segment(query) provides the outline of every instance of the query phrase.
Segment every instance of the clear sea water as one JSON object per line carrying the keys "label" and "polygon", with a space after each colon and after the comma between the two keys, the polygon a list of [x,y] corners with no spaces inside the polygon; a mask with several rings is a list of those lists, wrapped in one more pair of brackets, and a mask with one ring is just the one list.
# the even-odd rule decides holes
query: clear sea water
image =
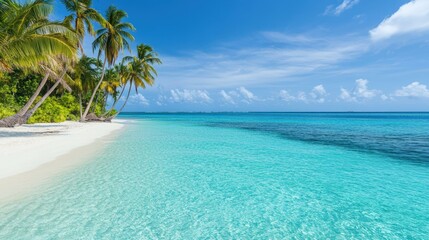
{"label": "clear sea water", "polygon": [[121,135],[92,160],[62,174],[29,195],[0,205],[0,239],[429,239],[429,113],[249,113],[245,114],[125,114],[121,118],[132,120]]}

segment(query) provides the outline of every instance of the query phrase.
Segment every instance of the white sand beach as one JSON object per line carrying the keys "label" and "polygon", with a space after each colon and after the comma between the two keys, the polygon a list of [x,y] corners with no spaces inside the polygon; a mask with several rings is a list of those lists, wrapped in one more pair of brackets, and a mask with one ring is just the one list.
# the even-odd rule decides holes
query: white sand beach
{"label": "white sand beach", "polygon": [[105,137],[122,128],[124,124],[117,121],[112,123],[104,123],[94,122],[88,123],[70,122],[41,124],[25,125],[14,128],[4,128],[0,129],[0,180],[34,170],[41,166],[59,158],[59,157],[71,152],[76,149],[95,143],[100,138]]}

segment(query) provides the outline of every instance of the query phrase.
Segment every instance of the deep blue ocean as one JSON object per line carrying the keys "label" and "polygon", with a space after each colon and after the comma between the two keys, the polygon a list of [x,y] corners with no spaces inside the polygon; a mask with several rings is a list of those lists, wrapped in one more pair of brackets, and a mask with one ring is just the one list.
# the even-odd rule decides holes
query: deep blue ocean
{"label": "deep blue ocean", "polygon": [[0,239],[429,239],[429,113],[253,113],[135,114],[121,114],[121,119],[128,120],[127,126],[115,140],[110,140],[94,159],[63,173],[26,196],[0,205]]}

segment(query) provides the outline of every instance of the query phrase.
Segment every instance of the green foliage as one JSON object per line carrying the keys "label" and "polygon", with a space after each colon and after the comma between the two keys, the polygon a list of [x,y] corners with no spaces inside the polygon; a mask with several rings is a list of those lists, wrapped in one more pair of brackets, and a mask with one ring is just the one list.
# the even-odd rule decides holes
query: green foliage
{"label": "green foliage", "polygon": [[49,21],[50,15],[53,9],[52,1],[48,0],[20,1],[12,0],[0,0],[0,71],[9,71],[16,67],[25,70],[38,71],[40,62],[49,62],[51,56],[59,54],[66,56],[69,58],[74,58],[76,53],[77,40],[77,35],[69,28],[61,22],[53,21]]}
{"label": "green foliage", "polygon": [[[0,119],[13,115],[22,107],[34,92],[41,80],[42,76],[33,74],[25,74],[20,71],[15,71],[11,73],[0,73]],[[60,90],[59,92],[53,94],[45,100],[45,101],[41,106],[29,120],[29,123],[44,122],[60,122],[68,120],[79,120],[80,116],[80,108],[79,99],[73,95]],[[96,107],[97,114],[101,114],[104,110],[103,101],[100,101]],[[47,87],[46,87],[35,102],[37,102],[46,91]],[[101,96],[100,100],[104,98]]]}
{"label": "green foliage", "polygon": [[15,72],[11,74],[11,78],[15,80],[15,84],[16,92],[15,97],[17,104],[22,105],[24,105],[37,88],[40,82],[42,77],[38,75],[33,74],[25,75],[22,73],[17,73]]}
{"label": "green foliage", "polygon": [[62,122],[68,120],[79,120],[79,105],[74,96],[68,93],[60,97],[48,97],[45,102],[41,106],[29,120],[29,123],[35,123],[46,122],[44,123],[53,122]]}
{"label": "green foliage", "polygon": [[15,114],[16,110],[6,105],[0,104],[0,119],[11,116],[14,114]]}
{"label": "green foliage", "polygon": [[17,110],[19,107],[17,103],[15,98],[17,90],[17,80],[13,81],[11,77],[12,76],[10,76],[6,74],[0,74],[0,119],[6,117],[13,115]]}

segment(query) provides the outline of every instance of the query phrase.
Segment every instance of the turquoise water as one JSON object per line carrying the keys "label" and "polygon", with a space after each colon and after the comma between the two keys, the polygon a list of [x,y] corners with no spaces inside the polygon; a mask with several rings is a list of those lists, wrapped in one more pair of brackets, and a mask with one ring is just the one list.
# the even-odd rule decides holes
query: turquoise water
{"label": "turquoise water", "polygon": [[429,239],[429,113],[329,113],[250,114],[127,114],[121,118],[132,120],[127,129],[95,159],[63,174],[30,195],[15,201],[0,205],[0,239],[328,239]]}

